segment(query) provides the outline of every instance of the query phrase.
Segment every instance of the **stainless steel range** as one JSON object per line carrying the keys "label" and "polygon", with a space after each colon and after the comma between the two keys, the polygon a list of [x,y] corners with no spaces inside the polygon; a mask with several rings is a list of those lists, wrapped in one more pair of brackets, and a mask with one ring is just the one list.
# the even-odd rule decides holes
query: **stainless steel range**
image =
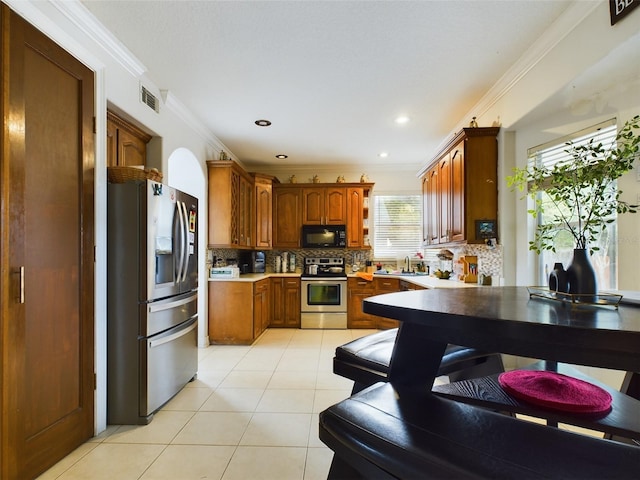
{"label": "stainless steel range", "polygon": [[301,277],[301,329],[347,329],[347,278],[344,263],[344,258],[315,258],[305,258],[304,272]]}

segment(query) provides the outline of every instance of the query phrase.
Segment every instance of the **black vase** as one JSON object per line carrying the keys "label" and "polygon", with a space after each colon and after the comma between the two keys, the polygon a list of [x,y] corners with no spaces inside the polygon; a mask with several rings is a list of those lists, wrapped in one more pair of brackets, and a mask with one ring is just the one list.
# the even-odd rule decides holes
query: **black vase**
{"label": "black vase", "polygon": [[569,288],[567,272],[564,268],[562,263],[554,263],[554,267],[549,277],[549,288],[551,291],[563,293],[568,293]]}
{"label": "black vase", "polygon": [[[569,285],[569,293],[575,295],[590,294],[595,295],[597,292],[597,283],[595,271],[593,268],[587,249],[574,249],[574,255],[571,263],[567,269],[567,274]],[[586,301],[592,301],[596,297],[590,296],[583,297],[579,297],[579,300]]]}

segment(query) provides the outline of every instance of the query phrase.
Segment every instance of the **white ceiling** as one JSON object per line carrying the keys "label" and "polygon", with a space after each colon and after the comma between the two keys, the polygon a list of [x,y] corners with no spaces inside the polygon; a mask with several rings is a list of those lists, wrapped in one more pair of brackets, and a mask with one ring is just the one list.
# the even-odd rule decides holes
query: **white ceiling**
{"label": "white ceiling", "polygon": [[[423,164],[461,120],[473,116],[472,108],[572,2],[559,0],[391,1],[87,1],[82,3],[146,66],[146,75],[159,89],[170,91],[247,166],[274,165],[370,165],[381,163],[402,166]],[[402,127],[393,121],[400,113],[412,119]],[[265,129],[254,125],[256,119],[269,119],[273,125]],[[285,161],[274,158],[280,152],[290,156]],[[377,156],[383,150],[390,154],[386,160]]]}

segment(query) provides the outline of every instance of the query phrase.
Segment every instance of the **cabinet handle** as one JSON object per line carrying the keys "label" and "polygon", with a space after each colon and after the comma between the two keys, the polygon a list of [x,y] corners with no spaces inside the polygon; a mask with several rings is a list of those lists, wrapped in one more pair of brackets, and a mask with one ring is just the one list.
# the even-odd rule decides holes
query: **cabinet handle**
{"label": "cabinet handle", "polygon": [[20,266],[17,272],[19,276],[19,292],[18,301],[21,305],[25,303],[25,287],[24,276],[25,268],[24,266]]}

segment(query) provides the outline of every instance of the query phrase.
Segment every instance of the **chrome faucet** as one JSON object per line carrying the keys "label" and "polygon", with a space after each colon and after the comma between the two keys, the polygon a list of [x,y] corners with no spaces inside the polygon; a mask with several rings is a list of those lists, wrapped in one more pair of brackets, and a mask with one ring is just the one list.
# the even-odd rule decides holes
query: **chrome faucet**
{"label": "chrome faucet", "polygon": [[408,274],[411,270],[411,263],[410,256],[407,255],[405,258],[405,266],[406,270],[405,270]]}

